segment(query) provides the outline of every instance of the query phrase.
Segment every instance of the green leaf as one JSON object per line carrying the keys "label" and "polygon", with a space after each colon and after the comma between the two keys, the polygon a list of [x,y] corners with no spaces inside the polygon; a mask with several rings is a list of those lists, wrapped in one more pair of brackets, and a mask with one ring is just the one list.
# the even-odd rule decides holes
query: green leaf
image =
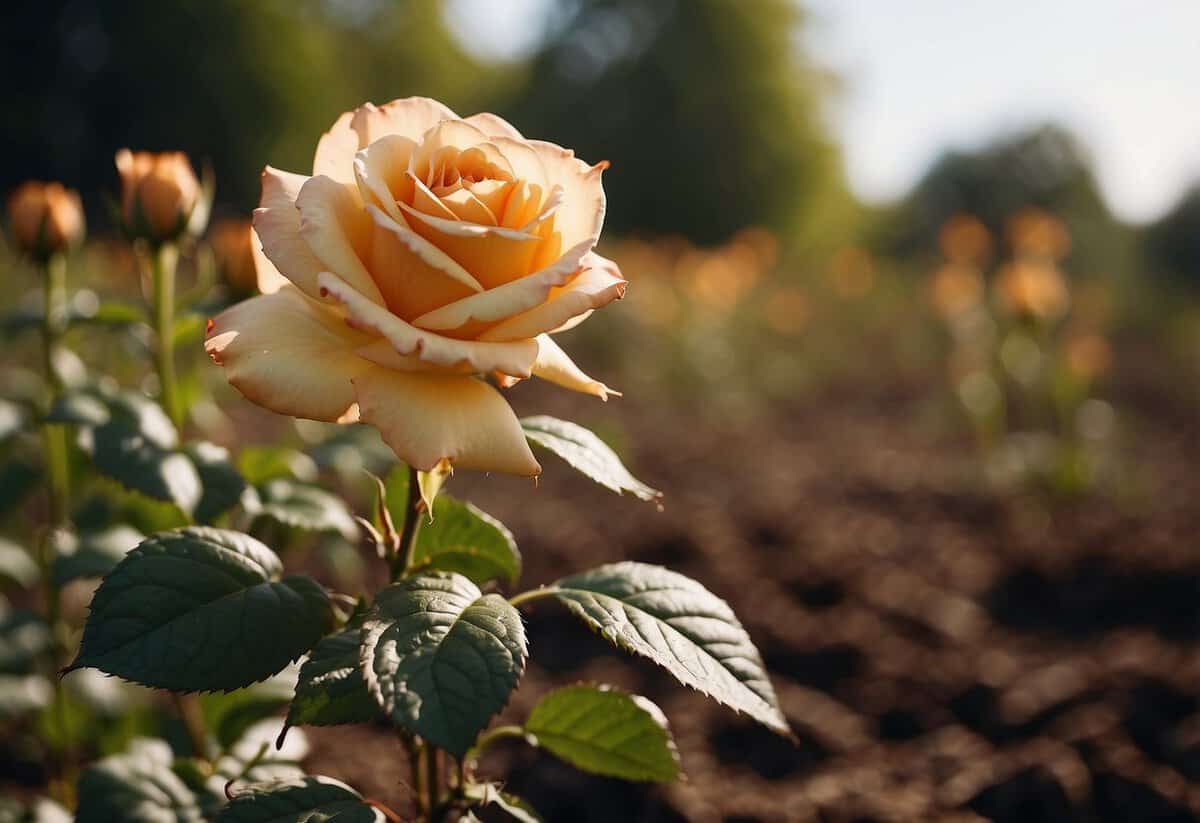
{"label": "green leaf", "polygon": [[126,753],[106,758],[85,770],[79,779],[76,823],[200,823],[205,823],[207,809],[214,805],[215,799],[190,787],[173,769],[174,758],[168,745],[164,741],[141,739],[133,742]]}
{"label": "green leaf", "polygon": [[0,674],[0,719],[9,719],[47,707],[51,704],[54,694],[54,688],[46,678],[37,674],[23,675]]}
{"label": "green leaf", "polygon": [[132,392],[117,393],[101,387],[90,387],[66,393],[55,403],[47,420],[81,426],[79,445],[90,457],[99,472],[129,489],[154,500],[170,503],[195,520],[209,522],[240,501],[247,487],[245,481],[231,464],[227,450],[207,442],[192,443],[180,450],[178,434],[170,420],[158,405],[145,396]]}
{"label": "green leaf", "polygon": [[524,728],[536,738],[537,744],[584,771],[633,781],[672,782],[680,777],[678,755],[664,715],[657,706],[645,698],[620,691],[610,687],[579,684],[558,689],[545,695],[533,709]]}
{"label": "green leaf", "polygon": [[521,559],[516,542],[509,530],[496,519],[467,502],[460,501],[443,494],[437,498],[434,504],[432,523],[423,524],[418,532],[413,564],[435,569],[458,572],[480,585],[499,578],[512,585],[520,578]]}
{"label": "green leaf", "polygon": [[173,425],[159,406],[147,397],[131,392],[108,394],[92,387],[68,394],[52,409],[51,418],[58,422],[76,423],[85,426],[80,432],[79,442],[83,451],[90,455],[97,470],[127,488],[157,500],[172,503],[190,515],[201,500],[202,490],[200,477],[194,464],[186,455],[178,451],[178,435]]}
{"label": "green leaf", "polygon": [[526,417],[520,421],[526,436],[529,440],[553,452],[577,470],[601,485],[619,494],[628,491],[640,499],[660,503],[663,494],[635,478],[626,468],[613,450],[591,431],[574,423],[547,416]]}
{"label": "green leaf", "polygon": [[91,577],[102,577],[116,567],[125,556],[146,537],[139,531],[126,525],[117,525],[100,531],[82,533],[72,544],[61,547],[53,562],[52,569],[52,580],[55,586],[60,587],[75,579]]}
{"label": "green leaf", "polygon": [[474,783],[465,787],[464,794],[467,798],[482,806],[494,805],[512,818],[522,823],[542,823],[542,819],[536,811],[523,799],[511,794],[501,791],[495,784],[487,783]]}
{"label": "green leaf", "polygon": [[21,431],[27,423],[27,416],[25,408],[20,404],[11,400],[0,398],[0,442],[4,441]]}
{"label": "green leaf", "polygon": [[248,482],[258,485],[280,478],[307,481],[315,480],[318,472],[315,462],[307,455],[293,449],[267,445],[257,445],[243,448],[238,452],[237,467]]}
{"label": "green leaf", "polygon": [[364,621],[360,659],[369,692],[392,721],[461,758],[490,718],[504,706],[523,672],[527,656],[526,638],[520,615],[503,597],[493,594],[485,595],[467,578],[455,573],[421,574],[400,581],[380,591],[375,606]]}
{"label": "green leaf", "polygon": [[0,466],[0,517],[6,516],[23,505],[26,499],[39,485],[42,478],[42,469],[40,462],[29,457],[19,455]]}
{"label": "green leaf", "polygon": [[184,450],[195,466],[202,484],[202,495],[191,515],[200,523],[210,523],[217,517],[238,503],[249,488],[246,481],[230,461],[230,455],[227,449],[208,442],[189,443]]}
{"label": "green leaf", "polygon": [[40,576],[38,565],[23,547],[4,538],[0,538],[0,579],[6,579],[21,587],[29,587],[36,583]]}
{"label": "green leaf", "polygon": [[358,538],[358,526],[342,499],[318,487],[296,483],[285,479],[277,479],[266,484],[260,491],[263,505],[255,515],[272,519],[286,526],[308,531],[334,532],[351,541]]}
{"label": "green leaf", "polygon": [[34,670],[39,659],[50,648],[52,639],[49,629],[41,616],[29,610],[12,610],[4,603],[0,602],[0,673],[9,674],[28,674]]}
{"label": "green leaf", "polygon": [[280,577],[282,568],[278,557],[259,541],[239,532],[201,527],[190,527],[153,535],[128,554],[102,582],[92,602],[78,657],[66,671],[89,666],[149,686],[184,692],[238,689],[276,673],[311,647],[333,627],[334,615],[322,586],[306,576]]}
{"label": "green leaf", "polygon": [[290,666],[282,672],[262,682],[227,693],[215,693],[203,695],[200,699],[206,727],[212,730],[217,741],[224,749],[228,749],[243,738],[247,731],[268,718],[273,718],[290,700],[295,688],[298,667]]}
{"label": "green leaf", "polygon": [[173,341],[176,348],[182,349],[201,340],[204,335],[208,318],[204,315],[191,312],[178,314],[173,325]]}
{"label": "green leaf", "polygon": [[386,508],[391,517],[396,533],[401,533],[410,516],[414,514],[410,511],[409,498],[410,471],[408,466],[401,464],[392,469],[385,481],[386,492],[384,502]]}
{"label": "green leaf", "polygon": [[386,823],[382,812],[366,804],[358,793],[339,781],[326,777],[311,776],[281,783],[252,786],[238,794],[218,815],[215,823]]}
{"label": "green leaf", "polygon": [[760,655],[729,606],[694,580],[658,566],[623,561],[559,580],[550,592],[609,642],[628,652],[651,659],[683,683],[785,735],[791,735]]}
{"label": "green leaf", "polygon": [[65,393],[57,399],[46,416],[46,422],[94,426],[105,424],[113,418],[108,405],[110,394],[96,388],[88,388]]}
{"label": "green leaf", "polygon": [[287,726],[312,725],[320,726],[371,722],[382,718],[382,712],[368,691],[360,667],[360,649],[361,627],[355,627],[342,630],[323,639],[314,647],[301,667],[294,697],[287,718]]}
{"label": "green leaf", "polygon": [[106,302],[99,305],[94,313],[86,317],[80,316],[76,318],[76,322],[88,322],[110,326],[125,326],[147,321],[144,311],[136,305],[118,302]]}
{"label": "green leaf", "polygon": [[56,802],[46,798],[35,798],[26,805],[11,797],[0,797],[0,821],[7,823],[71,823],[73,818],[69,812]]}

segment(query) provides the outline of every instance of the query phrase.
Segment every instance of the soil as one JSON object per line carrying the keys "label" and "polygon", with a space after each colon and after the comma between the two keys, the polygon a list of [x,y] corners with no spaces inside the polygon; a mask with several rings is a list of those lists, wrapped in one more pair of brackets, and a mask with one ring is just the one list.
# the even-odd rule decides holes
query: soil
{"label": "soil", "polygon": [[[953,426],[928,426],[928,401],[938,386],[901,381],[845,391],[830,387],[741,421],[703,419],[702,406],[645,408],[629,399],[597,407],[550,392],[525,393],[517,404],[588,422],[620,420],[637,475],[667,492],[665,511],[602,490],[545,457],[546,473],[536,491],[520,480],[459,475],[452,488],[503,520],[516,534],[525,559],[525,587],[619,558],[659,563],[696,578],[731,603],[763,653],[798,746],[688,690],[649,664],[620,655],[549,602],[526,608],[532,655],[529,671],[501,720],[521,719],[544,690],[573,681],[608,681],[648,696],[665,709],[689,780],[663,788],[590,777],[512,741],[496,748],[479,772],[500,777],[551,821],[966,821],[1119,823],[1200,820],[1200,487],[1194,468],[1200,455],[1200,416],[1162,381],[1135,373],[1117,391],[1123,464],[1136,490],[1054,501],[1041,494],[998,492],[983,482],[972,442]],[[387,731],[346,727],[310,730],[312,771],[341,777],[403,812],[408,803],[403,753]]]}

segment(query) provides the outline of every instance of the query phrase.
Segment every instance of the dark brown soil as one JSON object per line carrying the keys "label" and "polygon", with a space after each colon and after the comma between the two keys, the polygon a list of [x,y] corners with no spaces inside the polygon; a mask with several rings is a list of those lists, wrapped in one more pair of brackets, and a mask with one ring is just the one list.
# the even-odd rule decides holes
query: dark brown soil
{"label": "dark brown soil", "polygon": [[[588,422],[619,420],[626,428],[637,474],[667,492],[666,511],[606,493],[551,461],[538,490],[513,479],[458,476],[453,488],[508,523],[526,557],[525,586],[548,582],[565,573],[624,558],[663,564],[696,578],[732,604],[762,651],[800,744],[794,745],[679,686],[654,667],[623,657],[548,602],[528,611],[532,664],[504,718],[519,719],[545,689],[576,680],[606,680],[647,695],[664,707],[678,742],[688,782],[658,789],[591,777],[513,743],[485,759],[480,772],[501,777],[552,821],[968,821],[1113,823],[1200,820],[1200,481],[1200,415],[1170,393],[1130,384],[1135,407],[1122,407],[1122,452],[1132,491],[1057,502],[1031,494],[997,493],[983,484],[970,440],[927,423],[931,386],[878,385],[870,395],[829,390],[743,421],[706,421],[702,408],[649,408],[629,399],[598,407],[538,391],[536,408]],[[402,810],[408,806],[401,749],[384,730],[312,729],[312,770],[341,777]],[[536,407],[528,393],[516,398],[518,406]]]}

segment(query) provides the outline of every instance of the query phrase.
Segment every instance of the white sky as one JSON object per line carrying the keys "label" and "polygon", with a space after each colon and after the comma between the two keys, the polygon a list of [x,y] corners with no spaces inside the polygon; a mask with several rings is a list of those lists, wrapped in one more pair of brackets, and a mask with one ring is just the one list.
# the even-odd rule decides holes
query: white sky
{"label": "white sky", "polygon": [[[871,201],[902,195],[944,148],[973,148],[999,134],[1053,118],[1071,128],[1091,150],[1102,188],[1113,210],[1128,220],[1149,220],[1166,211],[1189,184],[1200,178],[1200,0],[806,0],[813,18],[805,39],[820,61],[843,78],[845,90],[831,108],[833,127],[844,148],[849,179],[856,194]],[[476,35],[475,50],[494,56],[515,56],[535,44],[549,0],[450,0],[458,31]]]}

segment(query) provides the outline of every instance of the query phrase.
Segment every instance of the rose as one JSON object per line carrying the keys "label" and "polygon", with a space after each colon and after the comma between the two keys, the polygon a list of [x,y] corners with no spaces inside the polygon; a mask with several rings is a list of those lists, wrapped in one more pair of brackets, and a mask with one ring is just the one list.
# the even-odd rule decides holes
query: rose
{"label": "rose", "polygon": [[1062,274],[1054,263],[1044,259],[1021,259],[1003,266],[997,276],[997,286],[1001,307],[1009,313],[1039,321],[1050,322],[1062,316],[1068,310],[1070,299],[1068,289]]}
{"label": "rose", "polygon": [[530,476],[540,472],[512,409],[484,378],[490,374],[502,387],[533,375],[604,399],[612,390],[585,375],[549,336],[578,324],[596,309],[624,295],[625,283],[616,265],[595,253],[606,205],[600,175],[606,164],[589,166],[555,144],[527,139],[503,119],[487,113],[461,119],[437,101],[411,97],[378,107],[369,103],[340,117],[318,143],[312,177],[265,168],[261,204],[253,220],[266,256],[288,282],[223,312],[211,325],[206,348],[236,388],[252,401],[280,413],[325,421],[358,419],[376,426],[397,455],[414,467],[429,471],[445,459],[458,466]]}
{"label": "rose", "polygon": [[257,290],[257,263],[253,248],[256,241],[252,226],[248,221],[239,219],[224,219],[214,224],[209,234],[209,244],[212,250],[218,270],[232,289],[238,293],[244,295]]}
{"label": "rose", "polygon": [[195,226],[197,216],[208,210],[196,208],[201,204],[201,189],[187,156],[181,152],[151,153],[122,149],[116,153],[115,161],[120,179],[122,217],[129,236],[160,242],[177,239],[188,227],[201,230],[203,226]]}
{"label": "rose", "polygon": [[85,222],[79,194],[56,182],[27,181],[19,186],[9,195],[8,208],[13,239],[20,250],[42,260],[54,253],[63,251],[82,240],[85,228]]}

